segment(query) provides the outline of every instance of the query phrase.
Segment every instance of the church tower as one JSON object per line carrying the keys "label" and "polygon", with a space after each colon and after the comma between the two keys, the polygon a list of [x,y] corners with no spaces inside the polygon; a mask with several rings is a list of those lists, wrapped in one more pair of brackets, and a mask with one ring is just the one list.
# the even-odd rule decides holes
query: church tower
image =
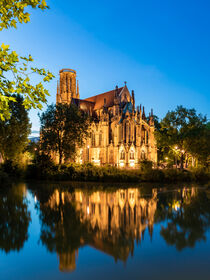
{"label": "church tower", "polygon": [[65,103],[70,104],[73,97],[79,99],[79,87],[77,82],[76,81],[76,71],[71,69],[63,69],[59,71],[60,76],[60,80],[58,82],[57,86],[57,90],[56,103]]}

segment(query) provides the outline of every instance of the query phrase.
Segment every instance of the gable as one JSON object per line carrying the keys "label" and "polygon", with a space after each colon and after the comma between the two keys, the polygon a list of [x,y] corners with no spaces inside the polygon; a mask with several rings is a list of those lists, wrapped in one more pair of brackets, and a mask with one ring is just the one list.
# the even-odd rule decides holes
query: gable
{"label": "gable", "polygon": [[130,102],[131,98],[130,92],[129,91],[126,85],[125,84],[125,88],[124,86],[120,94],[121,101],[122,103],[125,102],[125,103]]}

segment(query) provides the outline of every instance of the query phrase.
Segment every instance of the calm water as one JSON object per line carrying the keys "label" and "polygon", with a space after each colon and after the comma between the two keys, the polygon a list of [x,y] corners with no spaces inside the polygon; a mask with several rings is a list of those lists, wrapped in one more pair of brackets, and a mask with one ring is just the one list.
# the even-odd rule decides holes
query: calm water
{"label": "calm water", "polygon": [[112,188],[106,185],[106,192],[102,185],[95,185],[95,190],[86,188],[86,186],[75,184],[76,188],[72,188],[72,185],[39,185],[27,183],[22,183],[15,186],[10,190],[0,193],[0,280],[51,279],[154,279],[196,279],[205,280],[210,279],[210,189],[193,186],[177,186],[173,189],[147,186],[133,186],[129,188]]}

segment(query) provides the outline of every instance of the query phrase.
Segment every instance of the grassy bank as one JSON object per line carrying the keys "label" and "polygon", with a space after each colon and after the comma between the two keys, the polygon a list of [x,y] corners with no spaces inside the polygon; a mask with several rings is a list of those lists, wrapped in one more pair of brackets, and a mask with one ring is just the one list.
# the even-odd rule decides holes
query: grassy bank
{"label": "grassy bank", "polygon": [[107,182],[167,182],[165,183],[172,182],[204,182],[210,180],[210,173],[202,169],[196,169],[188,171],[185,170],[167,169],[162,170],[158,169],[146,168],[131,170],[133,169],[119,169],[115,167],[111,166],[98,167],[88,163],[89,164],[79,165],[73,164],[57,166],[59,165],[51,165],[46,168],[39,166],[34,165],[28,166],[26,174],[26,178],[31,179],[37,179],[65,181],[84,181]]}
{"label": "grassy bank", "polygon": [[44,161],[37,164],[35,163],[21,169],[18,165],[14,166],[10,164],[2,165],[0,171],[0,183],[8,183],[12,177],[16,178],[42,180],[67,181],[79,181],[102,182],[128,182],[132,183],[143,182],[159,182],[164,183],[187,182],[206,182],[210,180],[210,172],[201,168],[192,170],[163,169],[154,169],[149,165],[142,165],[142,169],[119,169],[115,167],[109,166],[98,167],[91,164],[90,163],[81,165],[74,164],[62,165],[56,165],[51,162]]}

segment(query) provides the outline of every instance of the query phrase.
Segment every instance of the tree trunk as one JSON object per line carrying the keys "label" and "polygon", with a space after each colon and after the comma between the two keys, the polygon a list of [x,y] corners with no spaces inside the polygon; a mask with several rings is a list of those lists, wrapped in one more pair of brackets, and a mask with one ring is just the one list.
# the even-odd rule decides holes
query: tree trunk
{"label": "tree trunk", "polygon": [[186,154],[185,167],[186,169],[188,166],[188,156]]}
{"label": "tree trunk", "polygon": [[62,163],[63,158],[62,151],[59,151],[59,165],[63,164]]}
{"label": "tree trunk", "polygon": [[181,160],[181,166],[180,166],[183,171],[183,167],[184,155],[182,153],[181,157],[180,162]]}

